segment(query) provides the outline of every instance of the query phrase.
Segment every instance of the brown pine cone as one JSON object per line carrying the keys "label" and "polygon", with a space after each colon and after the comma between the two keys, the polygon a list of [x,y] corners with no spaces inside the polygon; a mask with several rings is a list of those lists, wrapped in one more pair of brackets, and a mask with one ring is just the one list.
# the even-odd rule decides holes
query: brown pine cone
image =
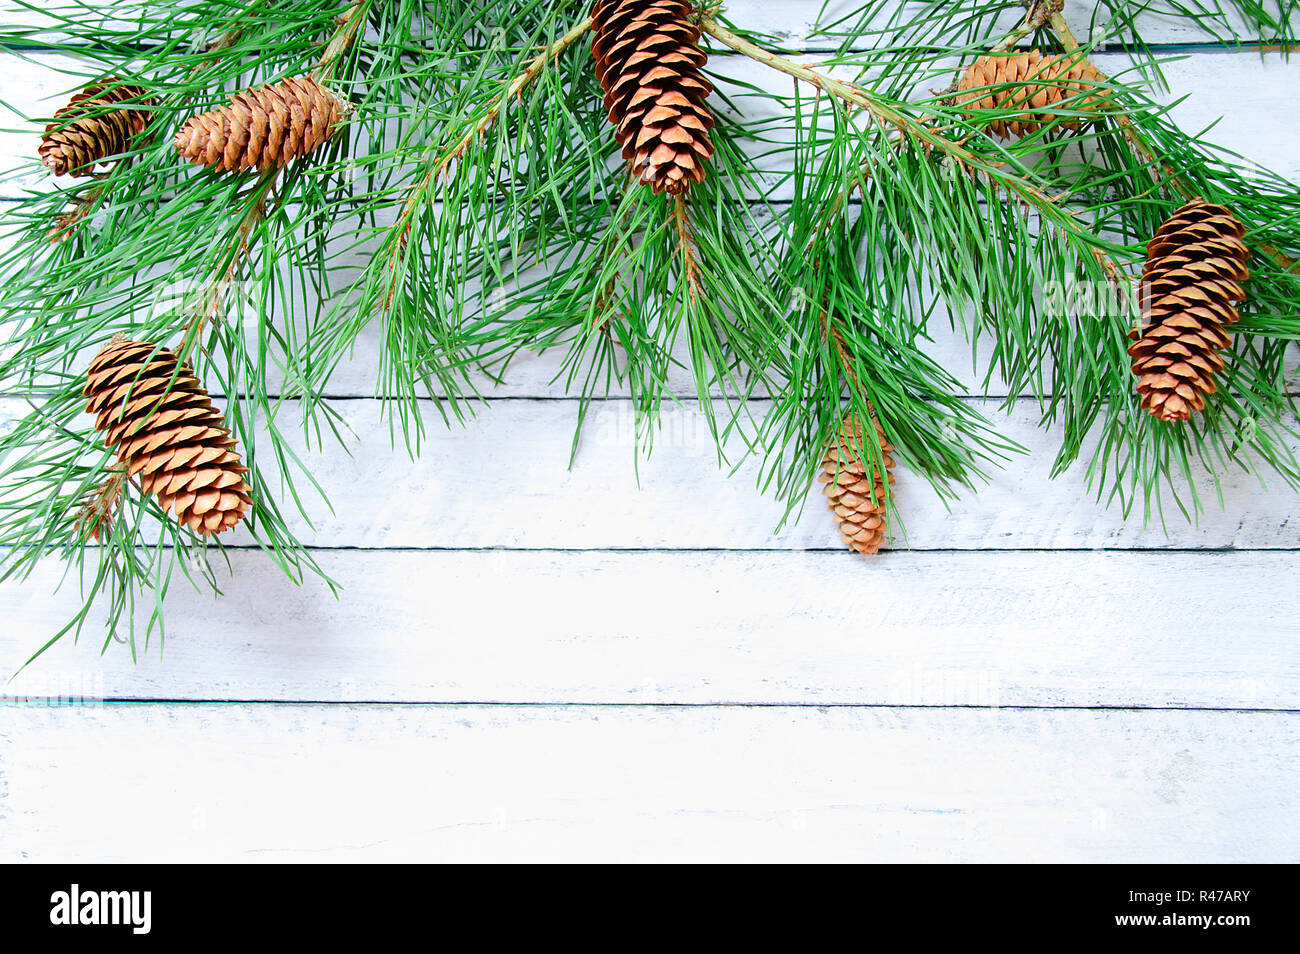
{"label": "brown pine cone", "polygon": [[1242,239],[1245,229],[1227,208],[1196,199],[1183,206],[1161,226],[1148,244],[1140,294],[1143,322],[1140,336],[1135,328],[1128,335],[1135,342],[1128,348],[1143,408],[1162,421],[1185,420],[1205,406],[1204,396],[1217,390],[1214,375],[1225,367],[1219,352],[1232,342],[1225,328],[1239,318],[1233,303],[1245,299],[1242,283],[1248,278],[1248,251]]}
{"label": "brown pine cone", "polygon": [[233,171],[282,167],[296,157],[310,153],[327,140],[348,111],[348,106],[339,96],[309,77],[299,77],[235,93],[227,105],[189,118],[175,134],[174,144],[181,156],[194,163],[208,166],[220,171]]}
{"label": "brown pine cone", "polygon": [[251,505],[249,489],[243,477],[248,471],[235,450],[236,442],[199,380],[169,349],[119,336],[104,347],[91,362],[83,392],[89,399],[86,410],[97,415],[95,424],[130,476],[138,478],[142,491],[156,495],[164,512],[173,512],[177,521],[200,535],[220,533],[239,523]]}
{"label": "brown pine cone", "polygon": [[705,164],[714,154],[708,133],[715,121],[705,102],[713,87],[700,72],[708,57],[698,47],[699,30],[691,21],[691,4],[682,0],[596,0],[592,12],[594,36],[592,44],[597,76],[605,91],[604,106],[632,173],[656,192],[682,193],[705,176]]}
{"label": "brown pine cone", "polygon": [[[102,83],[87,87],[56,112],[51,123],[46,126],[38,152],[41,162],[56,175],[90,176],[96,163],[105,158],[127,151],[131,143],[149,124],[149,112],[144,108],[151,104],[144,99],[144,90],[137,87],[118,85],[119,80],[111,77]],[[129,108],[120,108],[119,104],[130,101],[133,105]]]}
{"label": "brown pine cone", "polygon": [[873,418],[886,472],[884,476],[874,466],[869,476],[863,458],[866,441],[859,418],[851,413],[845,420],[836,439],[829,443],[822,460],[819,481],[826,485],[823,491],[843,539],[851,551],[874,555],[885,541],[887,531],[885,479],[894,484],[892,450],[878,421]]}
{"label": "brown pine cone", "polygon": [[[958,81],[955,103],[968,108],[967,117],[973,118],[979,110],[1004,110],[1026,106],[1026,111],[990,122],[987,127],[993,134],[1008,138],[1015,138],[1035,132],[1052,120],[1051,107],[1104,82],[1104,78],[1089,62],[1062,55],[1044,57],[1038,49],[1028,53],[981,57],[969,66]],[[1103,88],[1096,95],[1077,99],[1067,105],[1074,110],[1094,109],[1102,105],[1109,92]],[[1079,125],[1077,118],[1061,122],[1063,128],[1077,129]]]}

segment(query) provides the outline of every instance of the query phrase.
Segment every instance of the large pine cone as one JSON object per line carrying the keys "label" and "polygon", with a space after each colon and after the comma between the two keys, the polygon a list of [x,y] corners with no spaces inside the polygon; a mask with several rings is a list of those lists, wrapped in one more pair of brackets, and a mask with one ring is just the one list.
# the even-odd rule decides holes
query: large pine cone
{"label": "large pine cone", "polygon": [[1204,395],[1217,391],[1214,375],[1225,367],[1219,352],[1232,341],[1224,328],[1239,319],[1234,304],[1246,297],[1240,283],[1248,278],[1248,251],[1242,240],[1244,228],[1227,208],[1197,199],[1184,205],[1160,227],[1148,244],[1140,298],[1144,321],[1140,336],[1135,328],[1128,335],[1136,342],[1129,347],[1142,407],[1163,421],[1187,420],[1193,411],[1204,409]]}
{"label": "large pine cone", "polygon": [[316,149],[329,138],[347,111],[346,103],[336,94],[309,77],[299,77],[233,94],[228,105],[189,118],[174,135],[174,146],[184,158],[220,171],[277,168]]}
{"label": "large pine cone", "polygon": [[[68,103],[56,112],[51,123],[46,126],[38,152],[41,162],[56,175],[69,174],[77,178],[92,175],[95,164],[104,158],[126,152],[132,142],[149,124],[149,112],[144,107],[150,105],[144,98],[144,90],[137,87],[117,85],[117,78],[109,78],[102,83],[88,87],[73,96]],[[131,102],[133,107],[121,108],[123,102]]]}
{"label": "large pine cone", "polygon": [[705,176],[705,164],[714,153],[708,134],[715,120],[704,102],[713,89],[700,72],[707,58],[697,45],[700,32],[690,20],[691,5],[683,0],[596,0],[592,13],[594,34],[592,48],[596,61],[596,74],[605,91],[604,104],[633,174],[655,192],[682,193]]}
{"label": "large pine cone", "polygon": [[91,362],[83,392],[89,399],[86,410],[97,415],[95,424],[130,476],[137,477],[142,490],[156,495],[163,510],[174,512],[177,521],[199,534],[220,533],[238,523],[251,505],[248,486],[242,476],[248,472],[235,449],[236,443],[201,383],[173,352],[150,343],[118,338],[106,345]]}
{"label": "large pine cone", "polygon": [[[1044,57],[1038,49],[1027,53],[979,57],[958,80],[956,103],[968,109],[968,116],[979,110],[1005,110],[1023,107],[1027,110],[990,122],[987,127],[992,133],[1007,138],[1015,138],[1035,132],[1052,120],[1051,107],[1103,83],[1105,78],[1089,62],[1062,55]],[[1078,98],[1068,104],[1068,109],[1083,110],[1096,108],[1104,102],[1107,92],[1103,87],[1096,95]],[[1065,129],[1078,129],[1078,119],[1071,119],[1060,123]]]}
{"label": "large pine cone", "polygon": [[844,422],[836,439],[829,443],[822,460],[819,481],[826,485],[823,491],[843,539],[850,550],[866,554],[875,554],[886,539],[886,480],[894,484],[892,450],[878,421],[873,420],[886,471],[884,475],[873,467],[869,476],[862,455],[867,444],[859,417],[851,414]]}

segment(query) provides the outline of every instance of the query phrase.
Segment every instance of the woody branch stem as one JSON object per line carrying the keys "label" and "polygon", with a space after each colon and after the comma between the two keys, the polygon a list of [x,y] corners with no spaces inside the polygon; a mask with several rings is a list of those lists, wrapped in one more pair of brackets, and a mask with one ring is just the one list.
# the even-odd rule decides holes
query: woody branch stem
{"label": "woody branch stem", "polygon": [[[1138,154],[1152,166],[1184,200],[1189,201],[1199,197],[1199,191],[1180,176],[1168,163],[1164,162],[1128,116],[1120,114],[1116,118],[1124,137]],[[1048,19],[1049,26],[1065,50],[1072,54],[1079,54],[1081,59],[1090,63],[1081,53],[1082,48],[1060,9],[1052,12]],[[1268,243],[1256,243],[1260,251],[1285,271],[1300,274],[1300,263]],[[1105,74],[1097,70],[1104,80]]]}
{"label": "woody branch stem", "polygon": [[520,95],[526,87],[532,83],[550,61],[557,57],[591,28],[593,19],[588,16],[539,54],[518,74],[507,81],[501,93],[493,99],[485,115],[468,131],[457,142],[445,155],[438,165],[434,177],[441,176],[460,155],[495,122],[506,102]]}
{"label": "woody branch stem", "polygon": [[914,118],[859,87],[797,64],[738,36],[710,18],[704,18],[700,26],[708,34],[738,52],[779,71],[786,73],[869,113],[881,123],[893,127],[925,145],[951,156],[963,165],[994,176],[998,184],[1015,194],[1021,201],[1046,213],[1058,227],[1069,230],[1095,247],[1096,237],[1076,224],[1073,217],[1037,186],[978,155],[960,143],[942,136],[929,125]]}

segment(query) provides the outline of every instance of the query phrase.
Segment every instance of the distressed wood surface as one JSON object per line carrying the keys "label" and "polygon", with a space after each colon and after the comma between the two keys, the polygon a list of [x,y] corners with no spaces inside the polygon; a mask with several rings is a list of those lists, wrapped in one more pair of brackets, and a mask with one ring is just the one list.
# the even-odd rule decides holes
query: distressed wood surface
{"label": "distressed wood surface", "polygon": [[[356,437],[312,459],[336,509],[316,508],[314,533],[297,523],[344,592],[337,602],[317,580],[295,589],[257,551],[235,550],[223,600],[177,586],[169,605],[167,647],[133,664],[121,645],[99,657],[100,631],[62,645],[0,690],[0,857],[7,861],[419,859],[473,860],[1300,861],[1296,828],[1300,691],[1300,506],[1294,493],[1232,474],[1197,526],[1172,518],[1169,536],[1090,500],[1078,470],[1047,480],[1058,432],[1040,430],[1027,406],[990,419],[1030,451],[949,511],[905,466],[898,477],[907,538],[876,559],[844,554],[815,493],[801,521],[774,534],[781,508],[757,491],[752,460],[728,479],[691,404],[669,413],[653,455],[635,478],[629,402],[601,401],[568,468],[576,404],[560,397],[555,355],[525,358],[468,428],[446,431],[434,419],[419,463],[388,446],[366,334],[357,360],[337,373],[329,389]],[[1300,60],[1199,48],[1166,66],[1174,119],[1257,162],[1300,180],[1300,131],[1290,122]],[[74,83],[61,56],[4,56],[0,100],[19,111],[0,122],[0,167],[35,154],[33,118],[51,114]],[[10,673],[74,611],[75,586],[51,596],[62,569],[49,562],[28,580],[0,583],[0,672]],[[745,0],[727,5],[735,23],[776,33],[815,63],[826,41],[809,35],[819,2]],[[960,337],[939,330],[930,351],[974,394],[981,374]],[[1158,44],[1200,44],[1206,35],[1168,18],[1146,17],[1143,34]],[[790,89],[789,79],[729,58],[720,73]],[[42,180],[22,177],[0,183],[0,201]],[[0,398],[0,429],[20,409]],[[693,393],[684,373],[671,387]]]}
{"label": "distressed wood surface", "polygon": [[[1125,553],[1119,552],[899,553],[869,559],[845,552],[320,551],[322,566],[345,590],[337,602],[319,580],[300,588],[267,573],[260,553],[237,553],[221,599],[177,583],[161,658],[155,645],[135,666],[121,645],[97,659],[98,631],[77,646],[65,641],[3,689],[11,698],[77,696],[123,699],[582,703],[818,703],[901,705],[1190,707],[1300,709],[1300,590],[1293,586],[1295,553]],[[50,566],[25,584],[0,586],[0,667],[11,671],[67,614],[68,604],[49,597],[58,569]],[[1270,579],[1280,585],[1265,599],[1257,588]]]}
{"label": "distressed wood surface", "polygon": [[745,861],[1296,862],[1300,857],[1293,788],[1300,757],[1299,716],[1256,713],[814,708],[432,707],[115,706],[98,709],[10,709],[0,727],[0,753],[4,766],[0,859],[7,861],[228,861],[411,860]]}
{"label": "distressed wood surface", "polygon": [[[693,402],[665,409],[649,458],[636,461],[636,417],[630,401],[599,401],[589,410],[571,463],[580,404],[572,400],[503,399],[480,411],[465,426],[445,427],[433,407],[424,405],[425,432],[417,459],[390,440],[390,421],[376,401],[356,399],[334,402],[348,436],[344,444],[310,442],[294,430],[288,444],[307,461],[328,502],[300,480],[310,521],[286,501],[286,520],[305,543],[320,548],[702,549],[737,550],[840,549],[839,538],[816,482],[807,491],[803,506],[782,525],[784,503],[760,490],[761,462],[738,440],[728,440],[729,462],[721,467],[706,419]],[[892,549],[949,550],[1066,549],[1300,549],[1299,497],[1275,476],[1266,484],[1235,465],[1221,468],[1222,502],[1214,496],[1212,476],[1203,466],[1195,469],[1205,510],[1191,521],[1170,504],[1162,526],[1158,515],[1144,524],[1141,502],[1126,516],[1119,502],[1108,506],[1089,491],[1082,463],[1054,480],[1050,472],[1062,438],[1059,429],[1040,427],[1038,413],[1023,403],[1007,415],[994,400],[973,402],[1002,435],[1025,448],[956,501],[945,501],[925,478],[902,463],[896,470]],[[0,399],[0,431],[27,408],[21,401]],[[229,545],[251,546],[253,537],[242,526],[222,538]],[[753,401],[750,411],[766,414],[769,402]]]}

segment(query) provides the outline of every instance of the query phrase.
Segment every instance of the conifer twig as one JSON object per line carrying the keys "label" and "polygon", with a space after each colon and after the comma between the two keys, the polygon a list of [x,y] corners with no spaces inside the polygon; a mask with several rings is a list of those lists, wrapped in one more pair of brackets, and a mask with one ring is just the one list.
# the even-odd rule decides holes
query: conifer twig
{"label": "conifer twig", "polygon": [[223,273],[209,281],[186,326],[185,332],[178,350],[178,354],[183,360],[201,335],[203,328],[215,318],[220,308],[221,297],[233,281],[250,247],[249,236],[265,215],[266,198],[279,170],[271,169],[265,171],[254,190],[256,198],[245,214],[233,239],[229,251],[229,264]]}
{"label": "conifer twig", "polygon": [[685,196],[680,193],[675,196],[673,215],[674,223],[677,234],[679,252],[682,258],[683,276],[688,283],[690,296],[693,301],[697,299],[700,289],[698,264],[695,252],[695,241],[691,232]]}
{"label": "conifer twig", "polygon": [[106,531],[110,532],[122,491],[127,481],[126,465],[119,463],[112,467],[109,474],[87,497],[75,521],[75,526],[85,540],[98,542]]}
{"label": "conifer twig", "polygon": [[1061,9],[1065,0],[1030,0],[1026,3],[1027,11],[1020,25],[1004,37],[999,43],[992,47],[990,52],[995,53],[1005,52],[1013,48],[1024,38],[1042,27],[1048,20],[1052,13]]}
{"label": "conifer twig", "polygon": [[396,293],[399,274],[399,260],[408,245],[413,215],[420,200],[430,187],[442,179],[452,164],[492,126],[507,101],[518,96],[537,78],[548,63],[560,55],[591,28],[593,18],[589,16],[573,27],[530,61],[523,70],[504,83],[502,90],[491,102],[485,115],[478,121],[430,168],[410,187],[402,208],[390,231],[398,236],[388,265],[389,286],[384,298],[385,311],[390,307]]}
{"label": "conifer twig", "polygon": [[336,31],[328,42],[320,60],[310,74],[312,78],[320,81],[329,79],[338,62],[350,47],[358,31],[365,22],[365,17],[359,14],[375,0],[352,0],[351,5],[336,19]]}
{"label": "conifer twig", "polygon": [[[1128,115],[1116,114],[1116,120],[1122,134],[1141,158],[1155,170],[1183,200],[1190,201],[1200,197],[1200,192],[1157,154],[1154,148]],[[1081,45],[1064,17],[1062,0],[1050,13],[1048,24],[1066,52],[1078,57],[1079,62],[1089,64],[1101,77],[1103,82],[1108,79],[1083,52]],[[1300,273],[1300,263],[1268,243],[1256,243],[1259,249],[1284,271]]]}
{"label": "conifer twig", "polygon": [[106,173],[94,173],[95,184],[78,195],[71,208],[59,215],[53,228],[49,230],[48,237],[51,244],[57,244],[70,238],[81,220],[86,217],[99,199],[108,191],[110,184]]}
{"label": "conifer twig", "polygon": [[523,70],[504,84],[504,88],[492,101],[486,113],[441,159],[432,175],[439,179],[455,160],[459,158],[470,145],[485,133],[495,121],[507,101],[521,95],[524,89],[531,84],[549,62],[557,57],[574,42],[583,36],[592,27],[592,18],[588,16],[531,60]]}
{"label": "conifer twig", "polygon": [[[919,141],[925,149],[936,148],[964,166],[988,171],[990,164],[962,144],[940,135],[929,125],[893,107],[862,88],[793,62],[736,35],[711,18],[704,18],[701,25],[705,32],[740,53],[805,82],[842,100],[865,110],[883,125],[891,126]],[[1056,220],[1059,227],[1066,228],[1090,240],[1095,238],[1091,233],[1078,227],[1072,215],[1038,187],[1016,175],[1003,171],[994,181],[1013,193],[1024,203],[1050,213]]]}
{"label": "conifer twig", "polygon": [[[823,337],[829,337],[835,346],[840,364],[855,389],[861,392],[861,383],[853,363],[848,353],[842,336],[838,330],[831,326],[828,307],[823,304],[819,316]],[[866,394],[862,395],[866,400]]]}
{"label": "conifer twig", "polygon": [[[266,200],[277,176],[279,169],[272,168],[264,170],[252,193],[256,198],[245,214],[231,243],[229,263],[224,272],[210,281],[188,322],[177,354],[183,359],[200,336],[203,329],[217,314],[222,296],[233,281],[250,248],[249,236],[265,216]],[[340,59],[350,47],[366,18],[360,14],[376,0],[352,0],[349,6],[335,21],[336,29],[316,66],[309,75],[316,79],[328,79]],[[219,43],[233,43],[243,28],[237,28],[224,35]]]}

